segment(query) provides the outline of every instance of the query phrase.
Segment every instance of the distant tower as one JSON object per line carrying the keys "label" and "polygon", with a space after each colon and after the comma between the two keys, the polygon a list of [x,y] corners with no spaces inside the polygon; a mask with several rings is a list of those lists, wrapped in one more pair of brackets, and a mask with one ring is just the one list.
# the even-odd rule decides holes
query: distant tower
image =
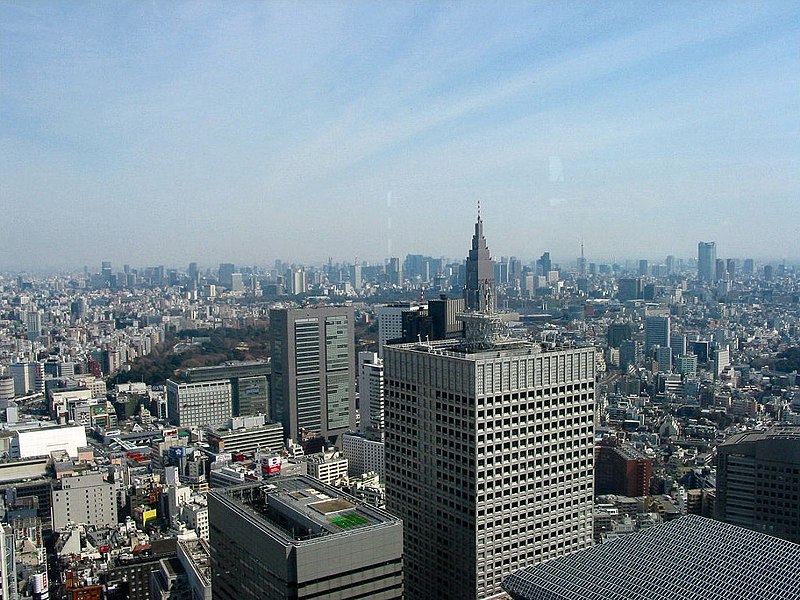
{"label": "distant tower", "polygon": [[716,265],[716,246],[715,242],[701,242],[698,243],[698,279],[709,283],[714,282]]}
{"label": "distant tower", "polygon": [[587,266],[586,259],[584,253],[584,244],[581,240],[581,252],[580,257],[577,264],[578,268],[578,275],[582,276],[586,275],[586,264]]}
{"label": "distant tower", "polygon": [[466,260],[466,283],[464,294],[466,310],[482,312],[493,312],[495,299],[494,286],[494,271],[493,264],[487,244],[483,234],[483,225],[480,213],[480,205],[478,205],[478,212],[474,235],[472,239],[472,246]]}

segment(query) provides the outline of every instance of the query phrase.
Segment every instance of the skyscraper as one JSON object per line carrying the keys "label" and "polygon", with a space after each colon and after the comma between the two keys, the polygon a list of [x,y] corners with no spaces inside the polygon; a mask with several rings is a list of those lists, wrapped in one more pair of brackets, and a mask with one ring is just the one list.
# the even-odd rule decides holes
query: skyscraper
{"label": "skyscraper", "polygon": [[494,273],[494,267],[486,241],[483,234],[483,225],[479,210],[475,227],[475,232],[472,239],[472,245],[467,258],[465,267],[466,277],[466,282],[464,294],[466,309],[472,311],[487,312],[492,310],[495,304]]}
{"label": "skyscraper", "polygon": [[654,315],[645,317],[645,354],[650,355],[651,351],[655,346],[670,347],[670,316],[656,316]]}
{"label": "skyscraper", "polygon": [[361,421],[361,431],[368,435],[371,439],[382,440],[384,432],[384,373],[383,362],[375,352],[358,352],[358,373],[359,405]]}
{"label": "skyscraper", "polygon": [[352,307],[321,306],[317,307],[286,309],[274,309],[270,311],[270,322],[272,346],[272,375],[271,386],[272,418],[283,423],[286,435],[297,440],[300,428],[319,433],[330,440],[340,434],[356,428],[355,387],[354,313]]}
{"label": "skyscraper", "polygon": [[770,429],[747,431],[733,436],[717,447],[718,459],[715,517],[720,520],[782,538],[800,544],[800,500],[797,493],[800,488],[800,476],[797,469],[800,464],[800,426],[775,426]]}
{"label": "skyscraper", "polygon": [[504,339],[487,332],[497,331],[502,319],[497,315],[466,313],[466,339],[419,344],[392,345],[385,347],[386,437],[386,486],[387,510],[403,519],[407,600],[486,598],[500,592],[502,578],[515,570],[592,545],[595,348],[579,348],[544,351],[538,344]]}
{"label": "skyscraper", "polygon": [[715,242],[701,242],[698,243],[698,279],[705,282],[710,283],[715,280],[716,260],[716,246]]}

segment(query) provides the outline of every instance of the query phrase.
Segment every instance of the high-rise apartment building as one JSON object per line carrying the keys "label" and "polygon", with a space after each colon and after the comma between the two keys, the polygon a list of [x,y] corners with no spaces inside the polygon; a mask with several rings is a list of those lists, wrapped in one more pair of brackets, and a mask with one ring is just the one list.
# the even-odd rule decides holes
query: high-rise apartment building
{"label": "high-rise apartment building", "polygon": [[715,281],[716,259],[716,242],[701,242],[698,243],[698,279],[708,283]]}
{"label": "high-rise apartment building", "polygon": [[474,311],[485,312],[493,310],[496,303],[494,277],[494,267],[483,231],[483,223],[479,212],[478,214],[471,246],[465,265],[466,283],[464,292],[465,306],[468,311]]}
{"label": "high-rise apartment building", "polygon": [[495,339],[490,332],[501,326],[500,316],[465,313],[468,329],[464,340],[386,346],[384,360],[386,400],[386,509],[404,520],[407,600],[487,598],[499,592],[502,579],[517,569],[587,547],[592,543],[595,348],[576,348],[545,351],[537,344]]}
{"label": "high-rise apartment building", "polygon": [[403,546],[402,525],[399,519],[376,508],[359,502],[336,489],[307,476],[273,478],[270,484],[253,483],[212,491],[208,496],[213,597],[217,600],[348,600],[352,599],[393,600],[403,598]]}
{"label": "high-rise apartment building", "polygon": [[352,307],[321,306],[316,307],[270,310],[270,321],[272,348],[272,373],[271,388],[272,418],[282,423],[287,436],[297,440],[300,429],[319,433],[330,440],[347,431],[356,429],[355,388],[354,312]]}
{"label": "high-rise apartment building", "polygon": [[800,426],[775,426],[767,430],[755,430],[736,434],[717,447],[718,459],[715,516],[719,520],[800,543]]}

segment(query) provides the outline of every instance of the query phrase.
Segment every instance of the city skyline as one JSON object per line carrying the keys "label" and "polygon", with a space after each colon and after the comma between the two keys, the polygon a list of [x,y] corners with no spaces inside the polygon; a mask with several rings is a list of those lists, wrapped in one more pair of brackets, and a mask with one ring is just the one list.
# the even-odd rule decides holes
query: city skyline
{"label": "city skyline", "polygon": [[583,240],[589,257],[693,256],[698,240],[716,240],[720,257],[798,258],[798,229],[789,218],[800,188],[800,120],[794,95],[800,81],[800,59],[795,51],[800,8],[790,3],[615,5],[549,4],[313,4],[266,3],[182,5],[162,3],[97,6],[9,2],[0,7],[0,58],[4,67],[0,93],[0,172],[6,229],[0,245],[0,267],[77,267],[107,258],[115,264],[262,263],[277,258],[320,263],[328,260],[372,260],[414,252],[461,257],[476,203],[480,201],[494,256],[534,257],[546,249],[556,257],[577,257]]}

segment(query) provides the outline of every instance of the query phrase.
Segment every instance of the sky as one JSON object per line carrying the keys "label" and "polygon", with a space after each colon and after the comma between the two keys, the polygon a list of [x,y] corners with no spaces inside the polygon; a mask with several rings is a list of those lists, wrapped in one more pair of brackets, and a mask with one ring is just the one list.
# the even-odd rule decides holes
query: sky
{"label": "sky", "polygon": [[185,266],[188,262],[269,265],[276,259],[295,262],[372,261],[411,253],[462,259],[469,248],[478,202],[491,254],[533,259],[545,251],[566,262],[579,255],[582,241],[588,261],[695,256],[699,240],[715,240],[719,257],[800,258],[800,2],[754,2],[286,2],[56,2],[4,0],[0,14],[0,268],[71,268],[110,260],[115,264]]}

